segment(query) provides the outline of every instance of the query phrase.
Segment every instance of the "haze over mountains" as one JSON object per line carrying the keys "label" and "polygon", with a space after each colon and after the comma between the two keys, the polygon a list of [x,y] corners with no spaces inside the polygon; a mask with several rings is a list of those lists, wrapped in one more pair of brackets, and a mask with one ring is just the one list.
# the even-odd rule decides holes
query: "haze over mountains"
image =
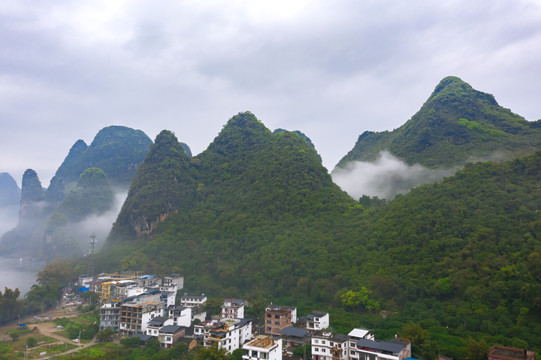
{"label": "haze over mountains", "polygon": [[[18,223],[2,236],[0,246],[2,253],[12,253],[50,260],[57,256],[80,255],[88,245],[90,233],[95,232],[104,238],[108,232],[116,214],[108,213],[124,199],[116,199],[113,193],[126,193],[132,178],[147,152],[149,146],[152,142],[143,132],[119,126],[112,126],[103,129],[97,134],[90,146],[80,139],[74,144],[53,178],[48,188],[44,189],[36,172],[29,168],[23,176]],[[89,216],[94,216],[95,223],[91,231],[78,223]],[[110,216],[103,228],[96,225],[101,223],[99,216]]]}
{"label": "haze over mountains", "polygon": [[[524,347],[541,347],[540,340],[531,334],[541,333],[541,193],[538,185],[541,172],[541,122],[529,122],[498,105],[493,96],[478,91],[456,77],[443,78],[421,109],[399,129],[381,133],[364,132],[352,149],[329,175],[311,141],[301,131],[270,130],[249,111],[233,116],[206,150],[194,157],[172,132],[164,129],[153,142],[140,131],[122,127],[109,127],[100,131],[90,146],[81,141],[75,143],[47,189],[43,189],[37,174],[29,168],[23,178],[18,225],[2,237],[2,251],[20,254],[26,249],[34,250],[29,255],[51,259],[58,255],[81,255],[92,231],[107,239],[96,260],[99,271],[142,270],[152,273],[183,272],[191,291],[201,291],[218,296],[245,296],[267,299],[303,299],[334,307],[342,307],[341,297],[345,292],[368,289],[371,306],[352,309],[360,312],[382,308],[405,317],[401,321],[432,319],[430,332],[444,339],[481,333],[501,343]],[[467,164],[478,159],[497,159],[502,162]],[[385,202],[360,196],[368,194],[394,200]],[[15,194],[12,182],[4,175],[5,187]],[[448,353],[458,352],[447,342]]]}
{"label": "haze over mountains", "polygon": [[[440,82],[421,109],[400,128],[380,133],[366,132],[360,135],[354,147],[337,165],[332,173],[333,180],[355,200],[365,195],[391,199],[397,194],[404,193],[421,184],[433,182],[453,174],[468,161],[511,158],[534,151],[541,143],[541,133],[539,122],[530,122],[498,105],[493,96],[473,89],[470,85],[455,77],[447,77]],[[42,187],[37,175],[30,170],[25,173],[22,199],[20,209],[15,210],[17,191],[16,184],[8,174],[1,174],[3,194],[0,206],[7,215],[3,232],[14,229],[4,236],[1,245],[3,252],[26,248],[25,242],[35,244],[33,255],[51,258],[56,254],[77,254],[85,248],[88,237],[73,228],[80,228],[89,233],[98,231],[103,239],[125,198],[127,190],[152,141],[141,131],[113,125],[100,131],[89,147],[82,139],[74,144],[45,191]],[[68,215],[83,204],[82,198],[88,199],[89,183],[80,186],[77,181],[88,168],[102,169],[104,176],[101,186],[93,186],[95,190],[118,194],[114,202],[110,196],[101,196],[112,201],[95,208],[89,207],[76,219]],[[154,201],[147,200],[142,202],[148,212],[150,203],[161,209],[162,204],[157,199],[170,197],[165,211],[158,216],[167,217],[171,208],[178,212],[180,196],[155,190]],[[100,226],[83,226],[80,222],[92,214],[94,223],[100,223],[99,217],[107,213],[104,229],[89,230]],[[159,223],[156,217],[153,221],[139,224],[139,232],[148,232]],[[180,147],[189,159],[192,155],[188,146],[180,142]],[[294,131],[305,141],[315,150],[309,138],[299,131]],[[19,212],[19,224],[13,229],[15,211]],[[283,129],[276,129],[274,135],[288,133]],[[158,182],[166,182],[168,178],[162,178]]]}

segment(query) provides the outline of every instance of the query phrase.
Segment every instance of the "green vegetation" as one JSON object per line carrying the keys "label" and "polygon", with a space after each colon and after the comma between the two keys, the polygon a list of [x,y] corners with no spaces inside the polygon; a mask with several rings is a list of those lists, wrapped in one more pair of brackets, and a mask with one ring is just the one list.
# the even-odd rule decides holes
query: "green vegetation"
{"label": "green vegetation", "polygon": [[79,338],[80,333],[80,340],[90,340],[98,333],[99,327],[99,311],[93,311],[74,318],[57,318],[53,320],[54,323],[63,327],[62,332],[65,334],[67,338],[72,339]]}
{"label": "green vegetation", "polygon": [[[301,314],[316,309],[330,309],[334,330],[345,332],[357,326],[372,328],[379,339],[392,338],[396,334],[416,334],[415,354],[428,359],[438,352],[458,358],[481,353],[485,346],[496,343],[539,351],[541,344],[536,334],[541,333],[541,242],[539,236],[541,193],[538,188],[541,174],[541,153],[509,162],[472,164],[438,184],[422,186],[389,202],[367,198],[355,202],[334,185],[311,147],[296,134],[286,133],[272,134],[250,113],[242,113],[232,118],[205,152],[191,159],[181,152],[179,143],[169,131],[160,133],[134,180],[124,207],[98,260],[101,269],[138,269],[159,274],[174,271],[185,273],[189,291],[204,292],[216,297],[242,296],[262,304],[271,302],[297,305]],[[478,127],[475,123],[462,121],[461,128]],[[256,315],[262,310],[254,307],[248,311]],[[493,104],[489,96],[482,100],[488,105]]]}
{"label": "green vegetation", "polygon": [[418,163],[431,168],[442,167],[451,167],[464,164],[475,159],[490,159],[496,154],[510,158],[524,155],[538,149],[541,144],[541,134],[538,123],[530,122],[498,105],[493,96],[473,89],[470,85],[455,77],[445,77],[419,111],[401,127],[390,132],[386,131],[381,133],[365,132],[360,136],[353,149],[338,163],[337,167],[344,167],[346,163],[354,160],[365,161],[374,161],[382,150],[388,150],[395,156],[410,164]]}
{"label": "green vegetation", "polygon": [[56,178],[62,179],[65,184],[75,183],[86,169],[94,167],[102,169],[105,173],[113,185],[127,186],[135,174],[138,166],[143,160],[152,142],[142,131],[120,126],[110,126],[100,130],[93,140],[89,147],[80,139],[74,144],[66,158],[55,174]]}

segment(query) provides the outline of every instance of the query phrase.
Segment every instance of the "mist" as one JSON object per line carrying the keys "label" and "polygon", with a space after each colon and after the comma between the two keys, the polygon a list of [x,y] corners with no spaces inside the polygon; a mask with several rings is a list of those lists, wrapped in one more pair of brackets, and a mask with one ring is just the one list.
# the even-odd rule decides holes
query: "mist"
{"label": "mist", "polygon": [[3,234],[12,229],[16,227],[18,221],[19,205],[0,207],[0,239]]}
{"label": "mist", "polygon": [[384,151],[379,154],[378,159],[374,162],[368,162],[354,161],[347,163],[345,168],[336,168],[332,173],[333,181],[345,191],[353,198],[357,200],[364,195],[391,200],[398,194],[405,194],[411,189],[420,185],[436,182],[447,176],[453,175],[461,167],[436,169],[429,169],[419,164],[409,165],[392,155],[388,151]]}
{"label": "mist", "polygon": [[85,254],[90,250],[90,236],[94,233],[96,242],[96,250],[100,249],[103,245],[116,219],[127,196],[127,190],[115,191],[113,206],[107,212],[100,214],[94,214],[87,217],[84,220],[68,225],[67,229],[69,233],[76,235],[78,244]]}

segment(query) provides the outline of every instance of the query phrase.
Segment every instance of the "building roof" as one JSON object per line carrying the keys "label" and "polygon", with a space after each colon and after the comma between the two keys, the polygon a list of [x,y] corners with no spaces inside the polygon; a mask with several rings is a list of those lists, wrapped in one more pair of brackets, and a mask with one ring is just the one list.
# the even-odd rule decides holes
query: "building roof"
{"label": "building roof", "polygon": [[493,345],[488,355],[490,359],[507,360],[522,359],[520,360],[527,359],[534,359],[534,352],[516,348],[500,346],[498,345]]}
{"label": "building roof", "polygon": [[303,328],[291,327],[285,327],[281,332],[282,334],[286,336],[290,336],[300,338],[306,337],[305,336],[310,333],[309,330]]}
{"label": "building roof", "polygon": [[238,327],[242,327],[247,324],[251,322],[253,322],[253,320],[248,318],[243,318],[236,324]]}
{"label": "building roof", "polygon": [[275,341],[270,337],[266,336],[259,336],[257,337],[251,341],[243,345],[243,347],[246,346],[256,347],[258,348],[269,349],[275,345]]}
{"label": "building roof", "polygon": [[292,306],[282,305],[277,305],[271,304],[266,307],[266,309],[274,311],[279,310],[288,310],[292,311],[296,309],[296,308]]}
{"label": "building roof", "polygon": [[357,347],[373,349],[379,351],[385,351],[390,352],[395,354],[400,352],[407,345],[401,343],[389,341],[379,341],[375,340],[359,339],[356,343]]}
{"label": "building roof", "polygon": [[183,294],[185,295],[181,296],[181,299],[190,298],[199,299],[201,300],[207,297],[204,295],[191,295]]}
{"label": "building roof", "polygon": [[185,327],[174,325],[168,325],[163,327],[158,331],[161,333],[165,333],[174,334],[182,330],[183,329],[185,329]]}
{"label": "building roof", "polygon": [[162,317],[156,317],[154,318],[148,322],[148,326],[163,326],[163,325],[168,318]]}
{"label": "building roof", "polygon": [[155,278],[155,275],[142,275],[144,276],[140,276],[139,279],[151,279]]}
{"label": "building roof", "polygon": [[337,334],[339,333],[335,334],[334,334],[332,338],[336,341],[339,342],[344,342],[349,340],[349,336],[342,334]]}
{"label": "building roof", "polygon": [[246,302],[242,299],[231,298],[227,299],[224,299],[224,303],[227,302],[229,302],[234,305],[244,305],[245,303]]}
{"label": "building roof", "polygon": [[354,328],[348,335],[351,337],[358,338],[363,338],[368,334],[370,333],[370,330],[362,329],[358,328]]}

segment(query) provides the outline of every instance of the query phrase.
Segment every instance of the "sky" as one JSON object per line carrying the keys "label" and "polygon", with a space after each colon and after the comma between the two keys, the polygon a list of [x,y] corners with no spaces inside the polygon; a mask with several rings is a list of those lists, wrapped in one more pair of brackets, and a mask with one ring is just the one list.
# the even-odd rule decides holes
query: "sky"
{"label": "sky", "polygon": [[329,171],[351,149],[361,132],[391,130],[400,126],[418,111],[440,80],[449,75],[458,76],[479,90],[493,94],[500,104],[531,121],[541,119],[541,3],[537,0],[443,1],[346,0],[170,1],[113,0],[47,1],[3,0],[0,4],[0,172],[9,172],[20,185],[25,168],[35,169],[45,188],[74,143],[80,138],[89,144],[100,129],[110,125],[122,125],[142,130],[153,140],[162,129],[172,130],[179,140],[188,144],[195,155],[205,150],[229,118],[242,111],[250,110],[270,129],[302,130],[311,139]]}

